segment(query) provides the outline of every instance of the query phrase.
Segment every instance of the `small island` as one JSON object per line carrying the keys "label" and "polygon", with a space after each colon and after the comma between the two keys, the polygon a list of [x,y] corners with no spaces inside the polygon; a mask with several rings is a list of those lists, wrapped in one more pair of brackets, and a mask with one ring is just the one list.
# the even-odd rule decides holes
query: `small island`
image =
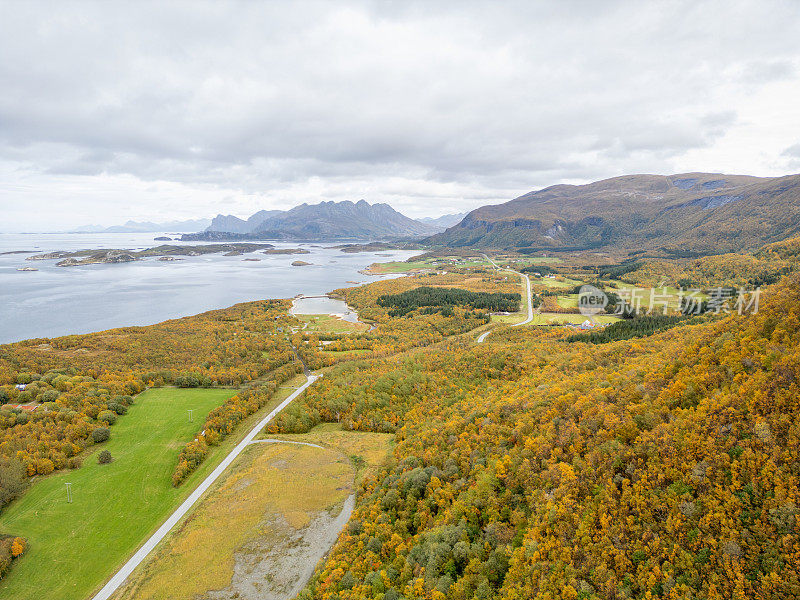
{"label": "small island", "polygon": [[308,266],[312,264],[308,262],[300,260],[296,260],[291,263],[292,266]]}
{"label": "small island", "polygon": [[81,266],[93,264],[113,264],[126,263],[151,257],[166,261],[181,260],[178,256],[187,256],[191,257],[209,254],[222,253],[227,256],[238,256],[274,247],[270,244],[246,243],[229,243],[227,244],[213,244],[189,246],[163,245],[138,251],[123,249],[109,249],[81,250],[73,252],[58,251],[26,257],[26,260],[59,260],[55,265],[60,267]]}
{"label": "small island", "polygon": [[287,248],[281,249],[273,248],[273,249],[264,250],[263,254],[274,255],[280,255],[303,254],[310,254],[310,251],[300,248]]}
{"label": "small island", "polygon": [[334,249],[338,249],[342,252],[349,253],[372,252],[406,249],[409,250],[416,250],[419,246],[415,244],[407,243],[370,242],[368,243],[357,243],[343,244],[329,247]]}

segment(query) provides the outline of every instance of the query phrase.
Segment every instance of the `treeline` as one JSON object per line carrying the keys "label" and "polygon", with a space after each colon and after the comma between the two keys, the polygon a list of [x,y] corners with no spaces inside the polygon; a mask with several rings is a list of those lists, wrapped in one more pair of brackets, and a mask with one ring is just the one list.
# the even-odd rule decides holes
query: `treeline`
{"label": "treeline", "polygon": [[201,432],[196,439],[186,444],[181,451],[172,478],[173,485],[177,487],[200,465],[207,455],[211,447],[217,445],[235,430],[238,424],[249,416],[265,406],[271,399],[280,385],[302,371],[302,365],[290,363],[275,370],[266,381],[260,383],[256,386],[240,392],[228,400],[221,406],[213,410],[208,414]]}
{"label": "treeline", "polygon": [[[424,286],[396,294],[380,296],[377,300],[377,304],[382,307],[392,308],[389,312],[389,316],[402,316],[421,308],[439,311],[448,310],[452,315],[452,307],[457,306],[480,310],[514,312],[518,310],[521,297],[520,293],[486,292],[476,292],[459,288],[446,288]],[[428,310],[427,315],[434,311]]]}
{"label": "treeline", "polygon": [[553,274],[557,274],[557,269],[546,265],[529,265],[520,269],[521,272],[530,274],[531,273],[538,273],[541,275]]}
{"label": "treeline", "polygon": [[598,277],[603,278],[618,279],[627,274],[640,269],[642,262],[633,260],[635,261],[628,261],[615,265],[602,266],[598,267]]}
{"label": "treeline", "polygon": [[6,536],[0,537],[0,580],[11,566],[13,560],[21,556],[26,549],[26,540],[20,537]]}
{"label": "treeline", "polygon": [[797,258],[790,255],[786,258],[781,257],[782,252],[772,249],[768,246],[754,256],[749,254],[725,254],[678,260],[655,259],[636,261],[634,270],[616,273],[614,277],[640,287],[660,287],[666,283],[673,286],[687,288],[711,289],[719,287],[752,288],[776,283],[781,277],[797,270],[799,264]]}

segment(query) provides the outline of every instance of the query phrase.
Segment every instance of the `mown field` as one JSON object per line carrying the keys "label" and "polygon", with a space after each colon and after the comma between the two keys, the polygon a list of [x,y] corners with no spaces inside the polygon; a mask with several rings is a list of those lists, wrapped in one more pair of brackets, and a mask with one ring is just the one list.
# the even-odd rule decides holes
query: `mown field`
{"label": "mown field", "polygon": [[[30,543],[26,554],[0,583],[0,598],[66,600],[83,599],[100,586],[218,463],[259,418],[290,393],[302,376],[282,386],[268,405],[245,421],[234,434],[213,449],[206,461],[176,490],[170,480],[180,448],[197,433],[209,411],[222,403],[235,392],[230,389],[197,389],[153,388],[139,395],[131,409],[111,429],[111,439],[88,452],[80,469],[58,473],[34,482],[29,491],[0,515],[0,530],[26,537]],[[98,465],[97,454],[107,448],[114,458],[112,464]],[[65,483],[71,483],[73,502],[68,505]],[[189,421],[188,409],[193,409],[193,422]]]}
{"label": "mown field", "polygon": [[326,314],[310,315],[302,314],[304,315],[295,315],[297,319],[306,324],[302,331],[309,334],[313,333],[322,334],[345,334],[366,332],[369,328],[368,324],[360,322],[353,323],[345,320],[335,315]]}
{"label": "mown field", "polygon": [[[62,472],[34,482],[31,488],[20,500],[9,507],[0,518],[0,530],[14,532],[29,539],[29,552],[0,583],[0,598],[19,600],[31,599],[72,600],[84,598],[122,562],[169,513],[216,461],[208,461],[179,489],[172,488],[170,480],[180,446],[194,436],[208,412],[233,394],[231,389],[190,389],[160,388],[147,391],[138,396],[136,402],[111,430],[111,440],[97,446],[84,459],[83,467],[74,471]],[[104,465],[97,464],[97,454],[105,448],[111,452],[114,462]],[[71,483],[73,502],[67,504],[66,483]],[[189,422],[188,409],[194,410],[194,422]]]}

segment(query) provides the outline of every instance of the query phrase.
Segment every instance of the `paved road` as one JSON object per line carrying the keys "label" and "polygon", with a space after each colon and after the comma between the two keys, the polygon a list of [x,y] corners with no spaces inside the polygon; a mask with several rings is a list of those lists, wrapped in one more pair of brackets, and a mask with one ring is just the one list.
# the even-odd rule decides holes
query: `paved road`
{"label": "paved road", "polygon": [[[527,310],[528,314],[526,319],[519,323],[512,325],[514,327],[525,325],[533,321],[534,315],[533,305],[531,300],[532,292],[530,279],[527,274],[516,271],[506,268],[504,269],[500,267],[490,258],[484,254],[484,258],[492,264],[496,269],[509,271],[517,274],[524,278],[526,284],[527,302]],[[476,340],[477,343],[483,343],[492,330],[489,330],[482,333]]]}
{"label": "paved road", "polygon": [[133,571],[149,554],[220,476],[223,472],[271,420],[315,381],[321,376],[309,375],[306,383],[300,387],[261,420],[246,436],[187,498],[164,523],[121,568],[91,600],[107,600],[124,582]]}
{"label": "paved road", "polygon": [[486,337],[490,334],[492,330],[488,330],[484,332],[476,339],[477,344],[478,343],[483,343]]}

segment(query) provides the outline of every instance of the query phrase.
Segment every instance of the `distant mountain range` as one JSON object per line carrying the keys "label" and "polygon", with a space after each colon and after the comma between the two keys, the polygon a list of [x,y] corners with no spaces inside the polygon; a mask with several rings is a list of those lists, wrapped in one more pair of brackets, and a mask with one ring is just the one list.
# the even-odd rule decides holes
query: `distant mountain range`
{"label": "distant mountain range", "polygon": [[430,236],[443,228],[412,219],[396,211],[390,205],[381,203],[371,204],[361,200],[355,203],[350,201],[336,202],[330,201],[312,205],[303,204],[286,211],[259,211],[246,220],[230,215],[217,215],[204,233],[184,237],[188,239],[260,238],[265,239],[300,239],[311,240],[334,239],[377,239]]}
{"label": "distant mountain range", "polygon": [[765,244],[800,234],[800,175],[771,178],[705,173],[688,173],[667,176],[653,175],[632,175],[612,178],[584,185],[557,185],[529,193],[503,204],[482,207],[472,211],[461,221],[444,232],[427,238],[424,242],[454,247],[467,246],[504,249],[559,250],[613,247],[635,252],[661,249],[677,254],[684,252],[725,252],[755,249]]}
{"label": "distant mountain range", "polygon": [[459,223],[463,218],[467,216],[467,211],[462,213],[447,214],[436,218],[426,217],[418,219],[421,222],[434,227],[445,229]]}
{"label": "distant mountain range", "polygon": [[159,223],[151,222],[138,222],[129,220],[124,225],[120,225],[108,227],[93,225],[79,227],[71,231],[73,233],[132,233],[179,232],[189,232],[196,231],[208,227],[211,223],[211,219],[193,219],[195,220],[172,221]]}

